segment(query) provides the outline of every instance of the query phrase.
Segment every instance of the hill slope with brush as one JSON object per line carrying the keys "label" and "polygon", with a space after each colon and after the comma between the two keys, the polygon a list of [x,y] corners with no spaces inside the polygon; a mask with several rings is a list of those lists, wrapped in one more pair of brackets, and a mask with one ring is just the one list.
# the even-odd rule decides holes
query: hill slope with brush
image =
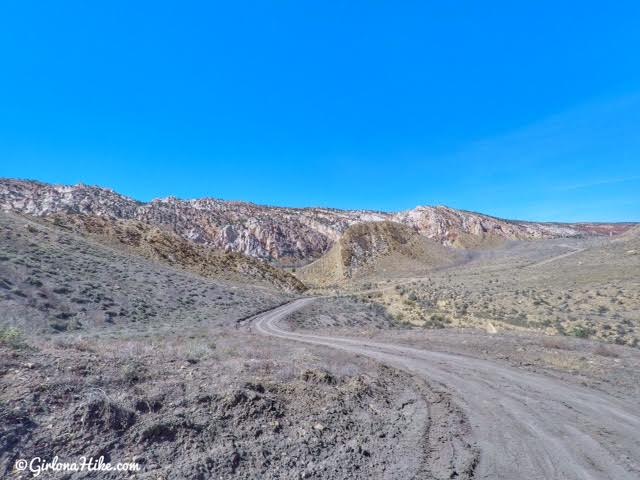
{"label": "hill slope with brush", "polygon": [[381,277],[389,278],[424,273],[444,265],[450,264],[460,257],[459,253],[419,234],[408,226],[388,221],[362,223],[350,227],[326,255],[317,261],[300,269],[297,273],[298,277],[310,285],[326,285],[337,284],[347,281],[353,281]]}

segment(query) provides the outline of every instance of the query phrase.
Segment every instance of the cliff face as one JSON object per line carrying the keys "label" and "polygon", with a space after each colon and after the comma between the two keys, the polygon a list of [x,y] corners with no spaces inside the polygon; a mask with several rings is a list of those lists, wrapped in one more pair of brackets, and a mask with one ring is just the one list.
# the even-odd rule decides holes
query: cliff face
{"label": "cliff face", "polygon": [[369,211],[345,211],[321,208],[294,209],[263,206],[240,202],[229,202],[213,199],[183,200],[168,198],[142,203],[107,189],[82,185],[74,186],[58,186],[29,181],[0,180],[0,209],[38,216],[46,216],[59,213],[91,215],[126,220],[136,220],[174,233],[195,243],[229,252],[238,252],[253,257],[275,261],[281,264],[304,264],[318,258],[329,250],[347,228],[358,223],[389,220],[409,226],[419,233],[444,245],[462,248],[478,248],[509,239],[530,239],[597,234],[619,233],[629,227],[622,225],[590,225],[552,224],[508,221],[479,214],[442,207],[418,207],[412,210],[395,214]]}

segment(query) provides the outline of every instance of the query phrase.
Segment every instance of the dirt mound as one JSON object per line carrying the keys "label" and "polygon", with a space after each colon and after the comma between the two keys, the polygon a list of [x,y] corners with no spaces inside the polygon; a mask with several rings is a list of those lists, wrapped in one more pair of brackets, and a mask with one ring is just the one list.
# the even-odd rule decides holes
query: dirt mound
{"label": "dirt mound", "polygon": [[327,285],[353,280],[362,280],[380,276],[391,277],[422,273],[453,262],[457,256],[455,252],[419,234],[411,228],[395,222],[384,221],[363,223],[350,227],[326,255],[317,261],[302,268],[298,275],[306,284]]}
{"label": "dirt mound", "polygon": [[120,220],[97,216],[56,214],[44,219],[59,227],[70,229],[77,233],[90,236],[101,243],[120,249],[124,248],[130,252],[150,259],[193,272],[206,277],[269,285],[289,292],[302,292],[306,287],[294,276],[262,261],[234,252],[224,252],[205,247],[186,240],[175,233],[160,229],[139,221],[131,220]]}
{"label": "dirt mound", "polygon": [[[206,348],[195,363],[185,361],[196,343],[205,347],[210,341],[209,334],[196,338],[155,337],[153,346],[142,336],[134,340],[92,337],[81,340],[76,337],[50,342],[38,339],[39,344],[15,350],[0,345],[0,364],[8,371],[0,377],[0,478],[12,478],[16,459],[59,455],[61,461],[76,461],[82,456],[97,458],[103,456],[105,462],[137,462],[142,470],[135,478],[178,480],[198,480],[211,478],[264,479],[312,479],[433,478],[418,474],[425,463],[433,461],[430,439],[442,434],[436,425],[451,418],[448,412],[431,411],[432,391],[404,373],[368,361],[338,354],[328,359],[316,355],[314,350],[286,347],[245,332],[214,329],[219,348]],[[132,383],[128,370],[132,361],[144,365],[146,374]],[[100,478],[116,480],[123,477],[122,472],[102,472]],[[96,478],[95,473],[79,472],[66,478]],[[282,375],[294,364],[296,374]]]}

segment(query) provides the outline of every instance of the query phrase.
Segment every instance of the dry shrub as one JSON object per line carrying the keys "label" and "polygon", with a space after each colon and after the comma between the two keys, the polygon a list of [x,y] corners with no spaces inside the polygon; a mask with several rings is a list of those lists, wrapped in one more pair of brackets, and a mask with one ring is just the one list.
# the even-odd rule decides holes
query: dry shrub
{"label": "dry shrub", "polygon": [[544,337],[542,341],[542,345],[546,348],[550,349],[567,350],[571,350],[572,348],[564,338],[556,336],[550,336],[548,337]]}
{"label": "dry shrub", "polygon": [[605,357],[615,358],[619,357],[619,354],[606,345],[602,343],[601,343],[599,344],[598,344],[594,351],[594,354],[599,355]]}
{"label": "dry shrub", "polygon": [[115,400],[111,398],[102,391],[98,390],[90,391],[86,398],[76,409],[76,419],[79,420],[83,428],[94,429],[101,431],[108,430],[123,431],[129,428],[135,421],[135,414],[122,400]]}
{"label": "dry shrub", "polygon": [[55,338],[50,341],[50,345],[55,349],[68,349],[75,350],[81,352],[95,352],[96,350],[95,346],[88,340],[80,336],[74,337],[65,337]]}
{"label": "dry shrub", "polygon": [[561,370],[570,372],[579,371],[584,367],[584,363],[580,360],[575,358],[569,354],[566,354],[558,352],[554,352],[553,354],[547,354],[542,356],[542,361],[548,366]]}

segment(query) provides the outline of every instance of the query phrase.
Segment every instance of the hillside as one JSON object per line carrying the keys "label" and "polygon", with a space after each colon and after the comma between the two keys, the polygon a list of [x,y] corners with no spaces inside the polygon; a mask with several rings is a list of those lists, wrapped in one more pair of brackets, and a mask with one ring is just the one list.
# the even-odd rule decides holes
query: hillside
{"label": "hillside", "polygon": [[66,229],[31,221],[27,218],[0,212],[0,308],[3,325],[12,325],[29,332],[59,332],[109,327],[128,328],[175,328],[182,324],[192,327],[203,321],[229,323],[257,310],[280,303],[289,296],[274,289],[259,288],[250,284],[208,279],[127,253],[121,249],[110,248]]}
{"label": "hillside", "polygon": [[445,207],[419,207],[405,212],[391,213],[368,211],[348,211],[324,208],[289,208],[262,206],[240,202],[230,202],[213,199],[180,200],[173,197],[142,203],[107,189],[82,185],[72,186],[59,186],[30,181],[0,179],[0,210],[39,216],[48,216],[58,213],[81,214],[127,220],[135,220],[172,232],[189,241],[215,249],[239,253],[273,262],[280,265],[305,265],[324,255],[350,226],[365,222],[388,220],[410,226],[422,235],[444,245],[459,248],[485,248],[494,246],[506,240],[523,240],[617,234],[629,228],[630,224],[557,224],[511,221]]}
{"label": "hillside", "polygon": [[305,290],[304,286],[295,276],[274,267],[263,261],[246,256],[241,253],[217,251],[186,240],[174,233],[156,228],[140,221],[130,220],[118,220],[104,217],[81,215],[55,214],[45,220],[58,227],[69,229],[77,233],[89,236],[100,243],[140,255],[150,260],[158,261],[177,268],[184,269],[205,277],[274,287],[291,292],[301,292]]}
{"label": "hillside", "polygon": [[635,245],[637,246],[640,242],[640,225],[627,231],[614,240],[624,242],[625,242],[631,245]]}
{"label": "hillside", "polygon": [[421,235],[408,226],[389,221],[361,223],[350,227],[326,255],[317,261],[300,269],[296,274],[308,285],[331,285],[348,281],[371,279],[382,277],[388,278],[425,273],[439,266],[451,264],[460,254]]}

